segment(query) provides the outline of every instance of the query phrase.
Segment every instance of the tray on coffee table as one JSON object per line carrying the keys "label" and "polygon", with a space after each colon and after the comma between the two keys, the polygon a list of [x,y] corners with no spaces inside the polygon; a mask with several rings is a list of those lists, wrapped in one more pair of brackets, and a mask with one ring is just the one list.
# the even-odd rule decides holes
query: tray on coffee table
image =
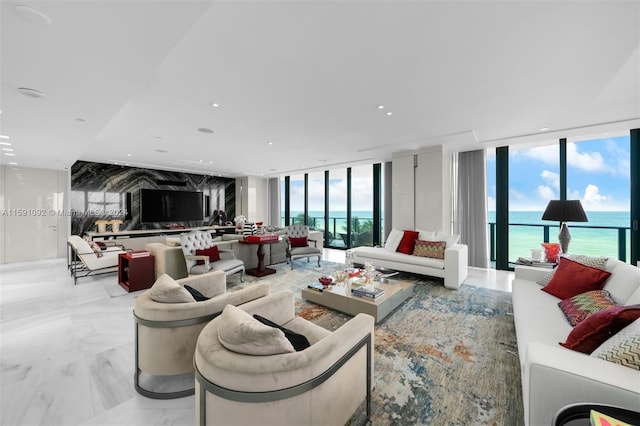
{"label": "tray on coffee table", "polygon": [[313,289],[307,288],[302,289],[302,297],[311,302],[345,313],[356,316],[359,313],[366,313],[374,316],[376,323],[384,318],[392,311],[413,294],[413,283],[408,281],[400,280],[387,279],[385,283],[375,283],[375,287],[379,287],[384,290],[384,294],[378,298],[374,300],[367,298],[355,296],[351,294],[347,294],[347,289],[338,285],[327,287],[321,291]]}

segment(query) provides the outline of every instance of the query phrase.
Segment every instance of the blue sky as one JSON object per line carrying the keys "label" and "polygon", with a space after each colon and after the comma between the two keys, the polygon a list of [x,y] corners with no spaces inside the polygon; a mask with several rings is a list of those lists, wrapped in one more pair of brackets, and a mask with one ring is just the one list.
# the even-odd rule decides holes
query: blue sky
{"label": "blue sky", "polygon": [[[567,199],[580,199],[586,211],[630,211],[630,167],[629,136],[572,142],[567,142]],[[510,193],[509,206],[510,210],[528,211],[543,211],[550,199],[559,199],[559,152],[558,143],[551,145],[510,151],[509,168]],[[489,154],[487,161],[487,186],[489,210],[495,211],[495,154]]]}

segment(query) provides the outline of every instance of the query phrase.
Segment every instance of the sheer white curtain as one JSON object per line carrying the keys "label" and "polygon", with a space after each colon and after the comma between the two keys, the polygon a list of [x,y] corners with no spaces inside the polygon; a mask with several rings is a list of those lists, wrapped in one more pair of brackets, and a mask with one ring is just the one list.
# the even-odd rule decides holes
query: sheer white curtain
{"label": "sheer white curtain", "polygon": [[461,152],[454,155],[452,183],[454,196],[452,197],[453,205],[454,232],[460,234],[460,242],[468,246],[469,260],[469,266],[488,268],[489,263],[487,226],[488,228],[486,182],[486,158],[484,149],[477,151]]}

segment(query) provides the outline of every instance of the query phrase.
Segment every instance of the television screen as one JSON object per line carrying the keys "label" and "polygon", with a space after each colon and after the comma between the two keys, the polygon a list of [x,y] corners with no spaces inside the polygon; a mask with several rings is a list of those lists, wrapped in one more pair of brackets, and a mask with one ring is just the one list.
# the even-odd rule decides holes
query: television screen
{"label": "television screen", "polygon": [[179,191],[147,189],[140,189],[140,220],[142,223],[159,222],[169,222],[200,221],[204,220],[203,203],[203,193],[194,191]]}

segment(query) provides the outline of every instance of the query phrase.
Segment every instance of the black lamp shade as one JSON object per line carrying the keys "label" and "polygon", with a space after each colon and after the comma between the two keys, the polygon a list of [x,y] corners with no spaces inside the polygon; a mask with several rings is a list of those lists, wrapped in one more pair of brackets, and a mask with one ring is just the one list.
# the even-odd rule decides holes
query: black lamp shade
{"label": "black lamp shade", "polygon": [[543,213],[542,220],[565,222],[588,222],[588,219],[579,200],[551,200],[546,208],[545,212]]}

